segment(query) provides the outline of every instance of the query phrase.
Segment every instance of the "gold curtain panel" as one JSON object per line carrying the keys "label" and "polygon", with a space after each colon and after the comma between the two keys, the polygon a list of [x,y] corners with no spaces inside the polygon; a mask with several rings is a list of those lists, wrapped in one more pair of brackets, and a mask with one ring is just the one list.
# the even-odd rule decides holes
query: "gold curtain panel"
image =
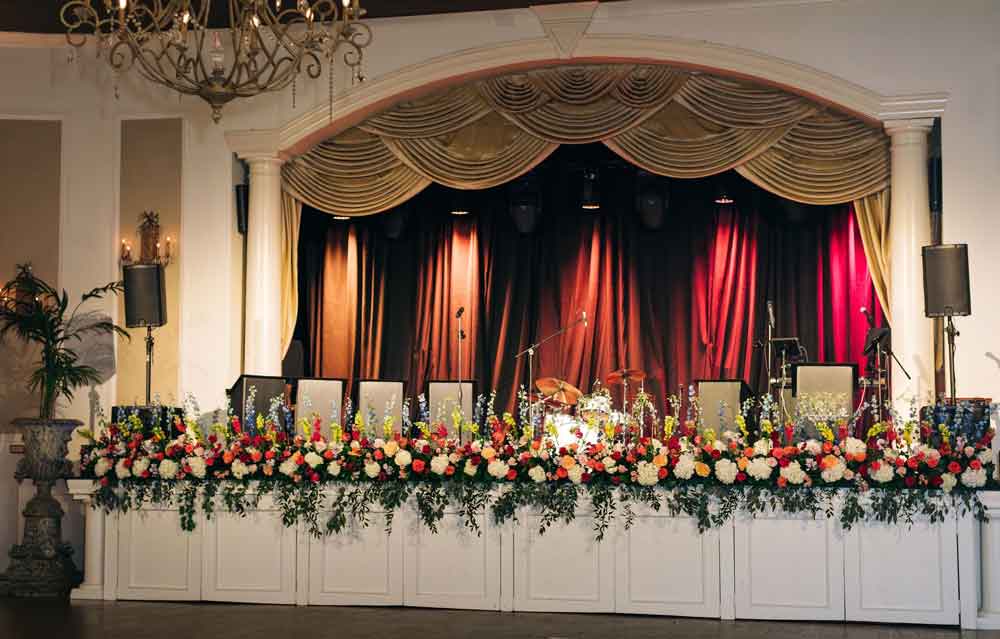
{"label": "gold curtain panel", "polygon": [[343,215],[370,215],[400,204],[433,182],[468,190],[499,185],[524,173],[546,158],[558,145],[600,141],[627,160],[651,172],[678,178],[702,177],[733,168],[763,188],[790,199],[813,204],[847,203],[887,189],[889,172],[888,138],[881,130],[796,95],[754,83],[658,65],[572,65],[515,73],[470,83],[399,104],[323,142],[283,166],[284,190],[299,200],[320,209]]}

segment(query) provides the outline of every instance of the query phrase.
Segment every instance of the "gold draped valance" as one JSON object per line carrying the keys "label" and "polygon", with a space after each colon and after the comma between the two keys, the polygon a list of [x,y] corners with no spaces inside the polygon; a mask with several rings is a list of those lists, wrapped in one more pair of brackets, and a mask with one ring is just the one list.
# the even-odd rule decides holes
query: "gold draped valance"
{"label": "gold draped valance", "polygon": [[617,154],[648,171],[677,178],[701,177],[733,169],[758,185],[785,198],[811,204],[846,203],[879,193],[887,188],[889,173],[888,139],[880,129],[788,92],[744,81],[657,65],[571,65],[510,74],[462,85],[399,104],[323,142],[283,166],[284,189],[298,200],[320,209],[345,215],[370,215],[397,206],[433,182],[464,189],[479,189],[499,185],[524,173],[546,158],[558,145],[602,141]]}

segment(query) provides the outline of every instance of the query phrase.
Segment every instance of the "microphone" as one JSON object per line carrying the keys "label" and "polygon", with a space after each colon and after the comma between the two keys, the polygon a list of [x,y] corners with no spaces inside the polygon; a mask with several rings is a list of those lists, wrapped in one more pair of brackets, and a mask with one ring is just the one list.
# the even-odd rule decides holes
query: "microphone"
{"label": "microphone", "polygon": [[867,307],[863,306],[859,308],[859,312],[863,314],[866,318],[870,327],[873,328],[875,327],[875,320],[873,314]]}
{"label": "microphone", "polygon": [[770,328],[774,329],[776,325],[774,310],[774,305],[773,301],[769,300],[767,302],[767,306],[768,320]]}
{"label": "microphone", "polygon": [[464,313],[465,309],[464,306],[460,306],[455,316],[457,320],[457,318],[461,318]]}

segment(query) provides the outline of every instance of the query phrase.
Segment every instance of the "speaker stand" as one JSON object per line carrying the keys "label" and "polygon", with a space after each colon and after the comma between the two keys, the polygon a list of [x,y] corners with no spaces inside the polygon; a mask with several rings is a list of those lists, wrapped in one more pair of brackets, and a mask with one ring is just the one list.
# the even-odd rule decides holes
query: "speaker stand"
{"label": "speaker stand", "polygon": [[948,313],[945,331],[947,337],[947,341],[949,353],[949,368],[950,396],[952,405],[956,405],[956,384],[955,361],[955,349],[956,351],[955,339],[960,333],[957,331],[953,322],[953,316]]}
{"label": "speaker stand", "polygon": [[152,326],[147,326],[147,334],[145,339],[146,351],[146,406],[151,406],[151,381],[154,345],[153,330]]}

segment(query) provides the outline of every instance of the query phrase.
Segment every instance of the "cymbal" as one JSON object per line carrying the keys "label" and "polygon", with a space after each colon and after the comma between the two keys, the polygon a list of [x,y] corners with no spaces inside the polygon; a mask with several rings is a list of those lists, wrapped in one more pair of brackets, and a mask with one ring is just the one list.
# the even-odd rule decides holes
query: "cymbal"
{"label": "cymbal", "polygon": [[612,372],[607,375],[604,382],[609,385],[621,385],[627,381],[630,384],[643,381],[646,377],[645,371],[638,369],[623,368]]}
{"label": "cymbal", "polygon": [[537,379],[534,384],[548,400],[554,401],[568,405],[575,405],[583,393],[574,386],[563,380],[551,377]]}

